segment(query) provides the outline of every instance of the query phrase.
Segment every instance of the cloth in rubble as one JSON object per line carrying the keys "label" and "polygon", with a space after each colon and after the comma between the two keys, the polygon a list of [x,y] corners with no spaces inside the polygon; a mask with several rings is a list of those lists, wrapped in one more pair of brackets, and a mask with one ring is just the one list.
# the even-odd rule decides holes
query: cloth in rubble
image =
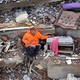
{"label": "cloth in rubble", "polygon": [[50,51],[55,53],[53,54],[56,56],[60,55],[58,53],[58,43],[59,37],[54,37],[54,38],[50,45]]}

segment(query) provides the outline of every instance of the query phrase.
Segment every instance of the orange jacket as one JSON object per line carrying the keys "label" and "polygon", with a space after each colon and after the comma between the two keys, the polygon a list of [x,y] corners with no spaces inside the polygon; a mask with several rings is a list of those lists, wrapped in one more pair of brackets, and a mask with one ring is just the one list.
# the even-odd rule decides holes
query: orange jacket
{"label": "orange jacket", "polygon": [[35,27],[36,33],[34,36],[30,33],[30,29],[26,32],[28,33],[25,33],[22,39],[22,41],[25,45],[26,47],[34,45],[32,46],[34,46],[38,44],[39,44],[39,39],[43,40],[49,37],[47,36],[43,36]]}

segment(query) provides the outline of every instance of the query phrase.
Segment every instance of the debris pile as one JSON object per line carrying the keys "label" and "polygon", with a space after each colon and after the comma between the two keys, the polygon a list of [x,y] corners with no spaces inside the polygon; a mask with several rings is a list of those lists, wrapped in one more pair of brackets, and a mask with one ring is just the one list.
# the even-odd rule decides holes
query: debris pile
{"label": "debris pile", "polygon": [[[40,24],[44,24],[49,23],[50,24],[54,22],[56,17],[59,15],[60,6],[59,7],[60,4],[60,2],[58,6],[56,6],[57,3],[52,3],[52,4],[46,4],[33,7],[27,8],[28,7],[22,8],[17,8],[13,9],[10,11],[1,11],[0,16],[1,14],[0,19],[1,17],[0,22],[1,27],[4,26],[4,27],[8,26],[6,27],[11,26],[20,26],[18,25],[17,25],[19,21],[19,20],[21,17],[22,16],[18,16],[16,15],[21,15],[24,11],[27,15],[27,18],[25,17],[26,20],[22,22],[20,22],[25,24],[25,22],[30,22],[36,25]],[[56,5],[52,5],[54,4],[55,4]]]}
{"label": "debris pile", "polygon": [[1,80],[7,80],[5,79],[10,80],[31,80],[29,76],[28,77],[26,69],[22,66],[17,66],[17,67],[13,69],[14,68],[8,68],[4,69],[4,67],[1,72],[1,78],[0,76]]}
{"label": "debris pile", "polygon": [[79,65],[80,64],[80,60],[78,58],[74,57],[68,57],[64,58],[56,57],[50,57],[49,62],[51,62],[53,65],[58,64],[74,64],[72,65],[78,64]]}
{"label": "debris pile", "polygon": [[[0,4],[6,4],[14,2],[16,2],[16,3],[25,1],[30,2],[34,0],[0,0]],[[77,2],[80,2],[79,0],[68,0],[66,1],[67,0],[61,0],[66,2],[65,3]]]}
{"label": "debris pile", "polygon": [[[48,80],[47,70],[47,66],[48,62],[54,65],[61,65],[59,64],[68,65],[80,65],[80,59],[75,57],[68,57],[66,56],[65,58],[61,58],[61,56],[57,57],[58,58],[54,57],[54,52],[49,52],[51,51],[47,50],[48,48],[47,44],[43,47],[45,48],[44,51],[38,52],[41,54],[37,56],[36,55],[36,60],[31,60],[34,62],[33,65],[29,65],[29,67],[28,67],[29,62],[24,59],[24,51],[22,50],[23,48],[20,42],[21,41],[20,38],[15,39],[11,38],[8,36],[2,35],[4,36],[0,36],[0,73],[1,71],[0,76],[1,79],[0,80]],[[58,17],[60,9],[61,9],[61,3],[49,3],[51,4],[39,5],[34,7],[26,8],[28,7],[22,8],[16,8],[10,11],[2,11],[0,14],[1,15],[0,18],[0,28],[7,27],[12,27],[12,24],[15,28],[16,26],[20,26],[20,24],[22,24],[21,26],[26,24],[26,26],[29,25],[31,26],[32,24],[38,26],[36,25],[43,27],[47,27],[51,25],[52,28],[52,24],[56,21],[54,20]],[[80,43],[79,43],[77,48],[76,49],[76,53],[80,54]],[[9,0],[9,2],[12,1],[17,2],[22,1],[24,0]],[[4,3],[4,1],[6,1],[6,2],[5,3],[8,3],[8,0],[7,1],[6,0],[1,0],[0,2]],[[64,22],[62,21],[67,18],[65,16],[63,17],[65,19],[62,19],[62,16],[61,18],[62,22],[60,23],[62,23]],[[70,21],[67,22],[70,22],[72,20],[73,20],[71,16],[71,19],[69,16],[70,20]],[[80,21],[80,17],[79,15],[78,21],[79,21]],[[79,22],[77,22],[78,26],[80,25]],[[31,74],[29,74],[29,70],[31,71]],[[69,79],[66,80],[72,80],[68,78],[70,77],[66,77]],[[66,40],[60,40],[63,42]],[[69,25],[73,25],[69,23],[68,26]],[[65,13],[64,15],[67,13],[65,11]],[[63,49],[66,50],[66,48]],[[43,28],[42,30],[44,31]],[[18,34],[20,35],[19,32]],[[65,22],[64,24],[66,24]],[[63,47],[65,47],[64,45]],[[31,68],[29,69],[27,68]]]}
{"label": "debris pile", "polygon": [[[18,65],[15,67],[14,68],[12,67],[9,68],[9,67],[4,68],[3,66],[1,69],[1,74],[0,72],[1,78],[0,76],[1,80],[7,80],[5,79],[10,80],[8,79],[13,80],[48,80],[47,71],[44,67],[41,69],[40,69],[39,65],[37,68],[36,65],[38,65],[34,63],[34,65],[33,65],[31,70],[31,74],[29,74],[27,66],[23,65],[25,64],[23,63],[19,65]],[[35,62],[36,62],[36,61],[35,60]],[[39,62],[39,61],[38,60],[38,62]],[[3,75],[4,75],[4,76],[3,77]]]}
{"label": "debris pile", "polygon": [[30,16],[32,19],[32,20],[36,22],[36,19],[38,22],[38,19],[42,20],[44,22],[46,18],[49,22],[49,18],[50,19],[54,17],[57,17],[58,16],[60,7],[58,3],[58,6],[55,6],[56,4],[56,2],[54,6],[52,2],[52,4],[51,4],[46,4],[41,6],[37,6],[32,9]]}
{"label": "debris pile", "polygon": [[[8,4],[6,3],[16,2],[16,3],[25,1],[26,0],[0,0],[0,4]],[[26,1],[31,1],[32,0],[28,0]]]}
{"label": "debris pile", "polygon": [[67,75],[67,78],[61,79],[58,80],[80,80],[80,78],[75,77],[75,75],[70,73]]}
{"label": "debris pile", "polygon": [[14,67],[18,64],[23,62],[22,58],[20,52],[21,54],[21,50],[20,50],[18,46],[17,48],[17,44],[15,40],[13,40],[9,39],[9,37],[5,35],[1,37],[0,44],[0,65],[1,63],[0,67]]}

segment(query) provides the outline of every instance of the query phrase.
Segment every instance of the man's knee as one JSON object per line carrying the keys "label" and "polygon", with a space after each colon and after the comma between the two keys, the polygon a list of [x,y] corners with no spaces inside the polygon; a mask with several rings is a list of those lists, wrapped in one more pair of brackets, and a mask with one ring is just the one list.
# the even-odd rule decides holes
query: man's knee
{"label": "man's knee", "polygon": [[39,44],[35,46],[38,48],[41,48],[41,45]]}
{"label": "man's knee", "polygon": [[29,46],[26,50],[28,55],[32,55],[35,49],[35,47],[33,46]]}
{"label": "man's knee", "polygon": [[42,47],[40,46],[42,45],[38,44],[35,46]]}
{"label": "man's knee", "polygon": [[29,49],[30,51],[34,51],[35,50],[35,46],[30,46]]}

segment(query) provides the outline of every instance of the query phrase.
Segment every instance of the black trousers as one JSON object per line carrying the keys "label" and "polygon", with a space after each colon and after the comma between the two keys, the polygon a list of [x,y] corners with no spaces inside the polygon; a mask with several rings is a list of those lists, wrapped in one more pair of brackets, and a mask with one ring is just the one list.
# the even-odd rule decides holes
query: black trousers
{"label": "black trousers", "polygon": [[41,45],[39,44],[35,46],[30,46],[26,48],[26,55],[30,55],[28,56],[33,57],[37,55],[41,47]]}

